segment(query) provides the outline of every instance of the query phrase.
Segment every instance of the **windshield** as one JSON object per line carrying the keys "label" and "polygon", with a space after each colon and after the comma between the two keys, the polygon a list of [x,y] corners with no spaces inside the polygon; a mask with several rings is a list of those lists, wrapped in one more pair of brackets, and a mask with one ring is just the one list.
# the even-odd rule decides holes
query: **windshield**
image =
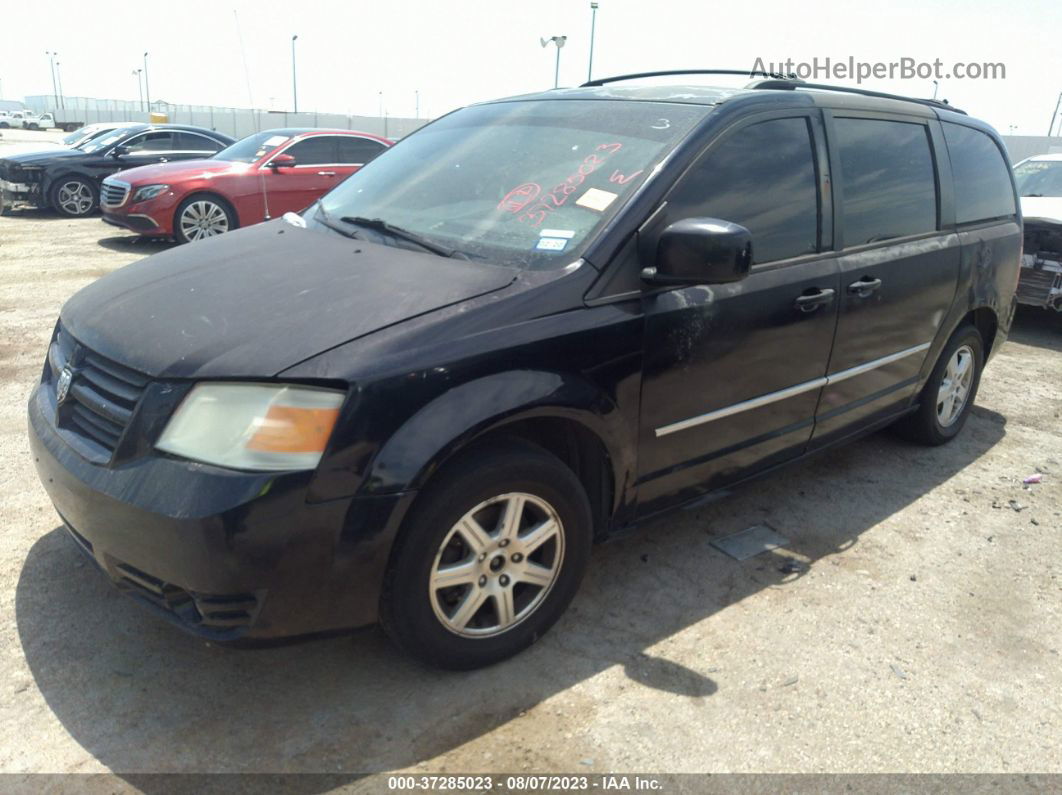
{"label": "windshield", "polygon": [[1062,197],[1062,161],[1038,160],[1040,161],[1028,161],[1017,166],[1014,171],[1019,194],[1024,197]]}
{"label": "windshield", "polygon": [[110,130],[89,139],[76,147],[80,150],[87,153],[91,153],[105,149],[117,143],[128,134],[128,130],[124,129]]}
{"label": "windshield", "polygon": [[462,109],[418,131],[362,168],[322,199],[321,206],[332,221],[344,218],[380,219],[461,254],[505,265],[537,269],[563,266],[578,258],[597,231],[614,215],[664,156],[711,108],[703,106],[627,101],[561,100],[501,102]]}
{"label": "windshield", "polygon": [[273,131],[257,133],[240,140],[214,155],[213,159],[247,163],[253,163],[269,152],[275,149],[290,139],[290,135]]}

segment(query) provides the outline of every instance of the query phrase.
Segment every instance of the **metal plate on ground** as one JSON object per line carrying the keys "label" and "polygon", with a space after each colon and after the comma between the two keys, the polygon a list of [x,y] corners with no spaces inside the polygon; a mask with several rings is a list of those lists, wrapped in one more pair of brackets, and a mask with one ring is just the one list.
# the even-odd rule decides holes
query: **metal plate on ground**
{"label": "metal plate on ground", "polygon": [[744,560],[770,550],[789,545],[789,539],[781,535],[766,524],[759,524],[718,539],[712,539],[710,544],[736,560]]}

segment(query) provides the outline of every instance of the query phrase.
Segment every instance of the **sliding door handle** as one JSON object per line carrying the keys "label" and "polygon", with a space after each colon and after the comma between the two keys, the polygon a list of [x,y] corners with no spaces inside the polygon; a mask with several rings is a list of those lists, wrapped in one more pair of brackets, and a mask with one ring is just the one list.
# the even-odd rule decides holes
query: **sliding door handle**
{"label": "sliding door handle", "polygon": [[812,288],[812,291],[807,291],[796,298],[795,303],[796,308],[803,312],[808,313],[815,311],[820,307],[830,303],[834,300],[835,290],[831,288]]}
{"label": "sliding door handle", "polygon": [[868,277],[864,276],[859,280],[848,285],[847,290],[848,294],[863,298],[868,297],[880,288],[882,284],[881,279]]}

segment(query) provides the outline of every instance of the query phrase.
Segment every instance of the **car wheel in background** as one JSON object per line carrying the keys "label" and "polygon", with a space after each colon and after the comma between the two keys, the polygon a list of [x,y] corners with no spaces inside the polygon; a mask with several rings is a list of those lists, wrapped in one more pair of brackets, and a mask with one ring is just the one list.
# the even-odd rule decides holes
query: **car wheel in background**
{"label": "car wheel in background", "polygon": [[976,397],[984,361],[983,342],[979,331],[971,326],[963,326],[956,331],[945,346],[922,392],[918,411],[895,424],[896,430],[903,437],[922,444],[931,445],[944,444],[959,434],[967,419]]}
{"label": "car wheel in background", "polygon": [[588,562],[592,532],[591,510],[584,489],[574,473],[558,459],[535,445],[515,440],[492,446],[478,446],[442,470],[424,489],[413,507],[394,550],[381,597],[381,622],[392,639],[407,652],[433,666],[452,669],[471,669],[498,662],[530,646],[561,616],[577,590]]}
{"label": "car wheel in background", "polygon": [[61,214],[70,217],[81,217],[89,215],[98,207],[98,190],[89,180],[79,177],[70,176],[61,178],[55,182],[50,191],[50,202],[52,207]]}
{"label": "car wheel in background", "polygon": [[218,197],[200,195],[187,198],[179,206],[174,217],[174,236],[178,243],[185,243],[216,236],[233,230],[237,226],[235,216],[229,205]]}

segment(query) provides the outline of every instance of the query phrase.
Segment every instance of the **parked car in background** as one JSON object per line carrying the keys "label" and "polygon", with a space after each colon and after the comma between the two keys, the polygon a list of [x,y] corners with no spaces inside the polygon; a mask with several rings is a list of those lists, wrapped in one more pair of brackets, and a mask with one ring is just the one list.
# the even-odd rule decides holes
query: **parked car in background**
{"label": "parked car in background", "polygon": [[100,182],[107,176],[121,170],[148,164],[209,157],[233,143],[234,139],[221,133],[193,126],[138,124],[113,130],[83,143],[77,149],[32,153],[0,158],[0,187],[12,202],[22,202],[38,207],[49,207],[63,215],[78,217],[90,214],[98,208]]}
{"label": "parked car in background", "polygon": [[1032,157],[1022,161],[1014,168],[1024,219],[1024,245],[1022,266],[1017,294],[1018,301],[1025,304],[1049,308],[1062,312],[1062,154],[1046,154]]}
{"label": "parked car in background", "polygon": [[974,405],[983,366],[1005,341],[1013,316],[1022,234],[1014,182],[1001,139],[991,127],[942,103],[773,79],[737,90],[699,86],[585,86],[469,106],[419,129],[328,193],[308,211],[154,255],[108,274],[80,290],[62,309],[28,406],[31,458],[71,538],[117,587],[201,638],[224,640],[332,631],[380,621],[399,646],[433,665],[466,669],[499,661],[539,640],[570,604],[589,562],[591,544],[677,507],[715,498],[739,483],[889,425],[926,446],[958,437]]}
{"label": "parked car in background", "polygon": [[60,140],[38,140],[20,143],[6,143],[0,136],[0,157],[7,158],[17,155],[77,148],[87,141],[98,136],[116,129],[140,126],[143,122],[102,122],[83,126],[65,135]]}
{"label": "parked car in background", "polygon": [[301,211],[390,146],[390,140],[365,133],[342,130],[300,129],[278,129],[255,133],[207,159],[145,166],[123,171],[103,180],[100,202],[104,221],[144,235],[170,237],[182,243],[211,237],[293,211]]}

